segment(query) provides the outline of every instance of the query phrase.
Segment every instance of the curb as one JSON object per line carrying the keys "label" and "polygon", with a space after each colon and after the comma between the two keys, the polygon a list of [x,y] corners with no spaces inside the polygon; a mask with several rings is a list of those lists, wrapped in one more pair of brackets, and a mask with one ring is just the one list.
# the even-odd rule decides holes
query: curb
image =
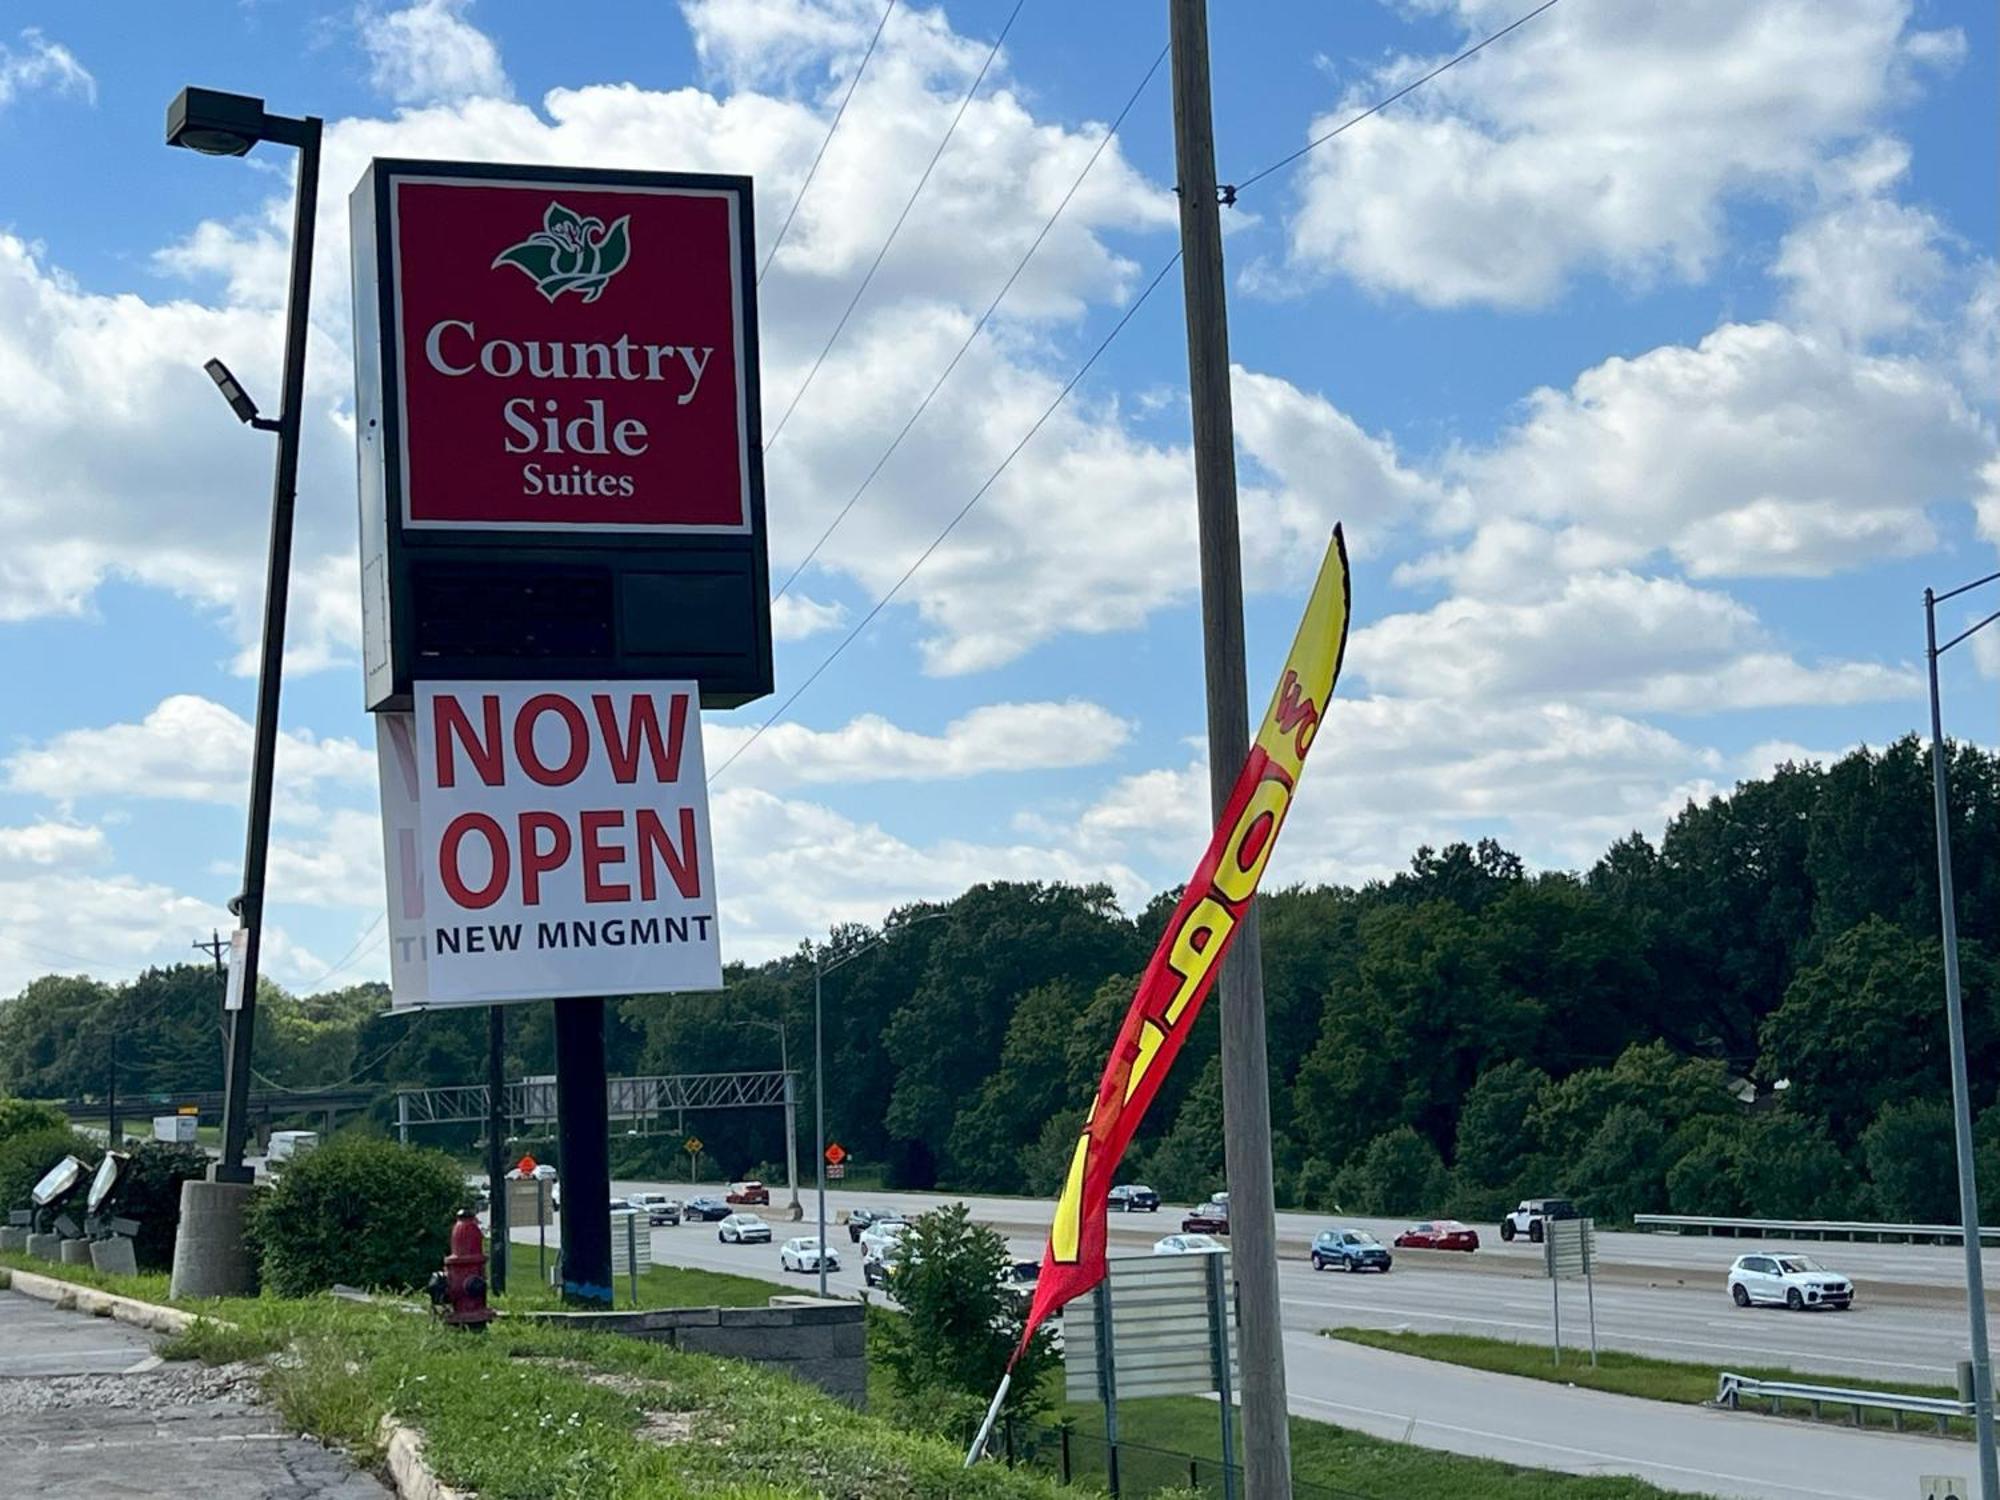
{"label": "curb", "polygon": [[382,1444],[386,1463],[400,1500],[473,1500],[472,1493],[445,1485],[424,1460],[422,1438],[415,1429],[399,1424],[391,1416],[384,1416],[378,1428],[378,1439]]}
{"label": "curb", "polygon": [[100,1317],[107,1317],[152,1331],[175,1335],[184,1334],[199,1320],[199,1315],[20,1269],[0,1268],[0,1286],[51,1303],[60,1310],[69,1310]]}

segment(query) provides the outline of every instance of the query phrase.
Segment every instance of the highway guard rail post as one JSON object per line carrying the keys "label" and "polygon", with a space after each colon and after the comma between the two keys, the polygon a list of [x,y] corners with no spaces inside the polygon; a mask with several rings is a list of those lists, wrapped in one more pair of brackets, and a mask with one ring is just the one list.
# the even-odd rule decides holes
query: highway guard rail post
{"label": "highway guard rail post", "polygon": [[[1666,1214],[1635,1214],[1632,1221],[1638,1230],[1670,1230],[1747,1238],[1802,1237],[1860,1239],[1919,1241],[1953,1244],[1962,1244],[1965,1230],[1957,1224],[1931,1224],[1864,1221],[1790,1220]],[[2000,1243],[2000,1227],[1979,1227],[1981,1242]]]}
{"label": "highway guard rail post", "polygon": [[1787,1399],[1809,1404],[1816,1419],[1826,1403],[1848,1406],[1855,1425],[1860,1425],[1863,1407],[1890,1411],[1893,1424],[1900,1432],[1904,1414],[1927,1415],[1936,1421],[1940,1435],[1946,1432],[1949,1418],[1972,1419],[1976,1411],[1973,1402],[1954,1398],[1824,1386],[1800,1382],[1766,1381],[1729,1372],[1719,1373],[1716,1404],[1736,1411],[1744,1398],[1769,1400],[1772,1414],[1777,1414]]}

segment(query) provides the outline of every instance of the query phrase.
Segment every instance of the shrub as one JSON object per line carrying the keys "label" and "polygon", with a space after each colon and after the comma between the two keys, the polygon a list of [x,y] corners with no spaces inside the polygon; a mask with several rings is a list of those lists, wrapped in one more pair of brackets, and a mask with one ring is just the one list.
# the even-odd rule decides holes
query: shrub
{"label": "shrub", "polygon": [[60,1110],[49,1104],[9,1097],[0,1096],[0,1143],[30,1132],[67,1128],[68,1120]]}
{"label": "shrub", "polygon": [[[953,1203],[915,1217],[903,1238],[892,1290],[906,1317],[875,1321],[879,1349],[901,1407],[924,1429],[962,1444],[971,1438],[1021,1336],[1023,1311],[1000,1282],[1010,1257],[1006,1241],[994,1230],[972,1222],[964,1203]],[[1017,1420],[1032,1416],[1048,1404],[1043,1382],[1059,1361],[1047,1327],[1037,1332],[1017,1366],[1004,1412]]]}
{"label": "shrub", "polygon": [[194,1144],[145,1140],[133,1148],[116,1196],[116,1212],[137,1221],[140,1227],[135,1237],[135,1253],[141,1269],[169,1269],[178,1225],[182,1182],[205,1177],[209,1162],[206,1151]]}
{"label": "shrub", "polygon": [[0,1211],[27,1207],[34,1184],[66,1155],[74,1154],[93,1168],[100,1154],[97,1144],[63,1126],[28,1131],[0,1142]]}
{"label": "shrub", "polygon": [[249,1225],[265,1287],[282,1296],[305,1297],[339,1284],[397,1290],[419,1287],[444,1262],[454,1215],[468,1203],[469,1191],[455,1162],[442,1153],[371,1138],[337,1139],[295,1161],[280,1184],[256,1201]]}

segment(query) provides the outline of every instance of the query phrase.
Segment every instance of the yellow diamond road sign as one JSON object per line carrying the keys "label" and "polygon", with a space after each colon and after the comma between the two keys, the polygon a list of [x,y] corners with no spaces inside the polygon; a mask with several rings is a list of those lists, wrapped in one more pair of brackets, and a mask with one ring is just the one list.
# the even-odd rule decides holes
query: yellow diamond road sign
{"label": "yellow diamond road sign", "polygon": [[699,1154],[703,1148],[703,1144],[698,1137],[689,1137],[684,1144],[684,1149],[690,1154]]}

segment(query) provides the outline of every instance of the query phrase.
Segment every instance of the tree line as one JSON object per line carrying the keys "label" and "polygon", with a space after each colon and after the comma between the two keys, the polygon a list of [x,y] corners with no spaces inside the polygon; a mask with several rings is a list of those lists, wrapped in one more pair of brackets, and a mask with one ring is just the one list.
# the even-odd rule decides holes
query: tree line
{"label": "tree line", "polygon": [[[1914,738],[1820,764],[1791,764],[1679,812],[1657,842],[1631,833],[1583,872],[1534,872],[1492,840],[1417,850],[1406,871],[1386,881],[1274,891],[1261,900],[1275,1149],[1280,1198],[1313,1210],[1491,1217],[1520,1196],[1567,1192],[1610,1220],[1645,1211],[1942,1220],[1956,1217],[1935,860],[1926,751]],[[1136,981],[1178,892],[1128,915],[1102,886],[994,883],[829,934],[825,980],[828,1127],[864,1172],[892,1186],[1052,1194]],[[0,1007],[0,1088],[31,1098],[102,1094],[110,1032],[120,1032],[119,1087],[130,1095],[220,1086],[219,981],[212,968],[181,965],[119,985],[48,975]],[[268,987],[260,1004],[257,1070],[273,1085],[476,1083],[484,1078],[484,1012],[388,1016],[382,985],[301,997]],[[810,1102],[813,960],[804,950],[757,966],[732,965],[721,993],[626,998],[608,1008],[608,1046],[615,1075],[777,1067],[780,1023]],[[1949,760],[1971,1074],[1986,1195],[2000,1212],[2000,996],[1992,957],[2000,930],[2000,758],[1958,745]],[[1192,1035],[1135,1142],[1126,1175],[1193,1202],[1223,1184],[1219,1028],[1206,1018]],[[785,1153],[777,1110],[691,1115],[617,1144],[620,1172],[677,1172],[682,1130],[698,1133],[723,1170],[775,1176]],[[553,1070],[548,1005],[508,1007],[513,1076]],[[804,1108],[800,1159],[810,1163],[810,1108]]]}

